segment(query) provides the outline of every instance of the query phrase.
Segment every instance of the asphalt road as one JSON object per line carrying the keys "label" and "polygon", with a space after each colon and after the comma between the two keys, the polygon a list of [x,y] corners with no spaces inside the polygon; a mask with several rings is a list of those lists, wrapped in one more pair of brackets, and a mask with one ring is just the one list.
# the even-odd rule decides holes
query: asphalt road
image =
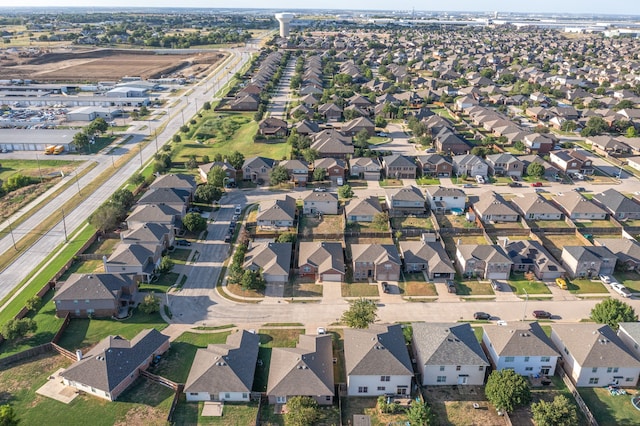
{"label": "asphalt road", "polygon": [[[158,120],[140,123],[129,132],[133,137],[128,143],[113,154],[103,153],[87,156],[69,156],[69,159],[78,159],[97,162],[97,166],[56,197],[40,208],[30,210],[28,219],[19,226],[11,229],[16,245],[20,247],[20,240],[40,223],[50,216],[55,215],[60,218],[58,223],[48,232],[40,237],[36,244],[27,249],[16,261],[0,273],[0,298],[4,297],[18,285],[30,272],[65,240],[65,227],[67,236],[81,226],[95,209],[109,198],[113,192],[124,184],[130,176],[139,172],[140,167],[151,159],[159,147],[168,142],[183,123],[183,117],[188,119],[196,114],[196,107],[201,108],[205,100],[211,100],[215,89],[222,88],[251,57],[251,52],[244,49],[229,49],[230,57],[205,79],[190,87],[180,101],[168,106],[165,114]],[[140,141],[152,134],[153,129],[159,129],[164,123],[164,128],[142,151],[140,155],[134,157],[106,182],[76,208],[69,212],[64,212],[65,216],[63,221],[60,207],[105,170],[113,166],[113,155],[120,155],[129,150],[138,150]],[[0,239],[0,252],[14,249],[10,232]],[[6,158],[16,155],[16,158],[35,158],[38,153],[9,153]],[[9,220],[13,222],[27,210],[24,209]],[[75,172],[70,176],[64,177],[66,181],[76,179]],[[0,226],[0,231],[9,227],[6,221]],[[147,130],[141,132],[142,125],[149,125]]]}

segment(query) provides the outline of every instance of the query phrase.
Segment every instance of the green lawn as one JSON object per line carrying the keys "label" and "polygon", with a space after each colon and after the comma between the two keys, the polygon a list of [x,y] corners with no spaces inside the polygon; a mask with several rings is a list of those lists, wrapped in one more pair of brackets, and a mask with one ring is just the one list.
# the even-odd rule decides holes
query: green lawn
{"label": "green lawn", "polygon": [[372,297],[379,296],[378,286],[365,283],[342,283],[342,297]]}
{"label": "green lawn", "polygon": [[577,228],[614,228],[618,226],[612,222],[608,220],[573,220]]}
{"label": "green lawn", "polygon": [[220,417],[202,417],[200,414],[204,406],[204,402],[187,402],[184,393],[180,398],[179,402],[174,413],[174,425],[249,425],[254,423],[258,412],[258,402],[242,403],[224,402],[223,415]]}
{"label": "green lawn", "polygon": [[164,329],[167,325],[162,319],[159,313],[149,314],[145,314],[136,309],[131,317],[127,319],[119,321],[108,319],[72,319],[69,325],[63,334],[59,344],[63,347],[69,350],[74,351],[79,348],[85,348],[93,345],[109,335],[119,335],[124,338],[131,339],[143,329],[154,328],[160,331]]}
{"label": "green lawn", "polygon": [[384,179],[379,182],[380,187],[399,187],[403,185],[402,180],[398,179]]}
{"label": "green lawn", "polygon": [[428,177],[421,177],[416,179],[416,183],[419,185],[423,186],[434,185],[440,185],[440,181],[438,178]]}
{"label": "green lawn", "polygon": [[640,292],[640,274],[634,272],[628,271],[626,272],[615,272],[614,275],[618,282],[622,283],[625,287],[629,288],[633,292]]}
{"label": "green lawn", "polygon": [[594,281],[587,279],[579,279],[575,280],[567,281],[568,290],[572,293],[577,294],[600,293],[608,293],[608,291],[603,285],[600,281]]}
{"label": "green lawn", "polygon": [[532,220],[527,222],[529,222],[529,226],[533,228],[537,227],[540,228],[569,228],[569,225],[563,220]]}
{"label": "green lawn", "polygon": [[151,371],[155,374],[160,375],[178,383],[185,383],[187,379],[194,357],[198,348],[206,348],[208,344],[222,344],[226,342],[227,336],[231,334],[231,331],[214,333],[199,333],[185,332],[172,342],[169,350],[163,356],[159,364]]}
{"label": "green lawn", "polygon": [[18,173],[26,176],[37,177],[40,175],[40,170],[44,176],[45,175],[60,170],[63,166],[67,166],[75,162],[72,161],[62,160],[48,160],[41,159],[37,161],[31,160],[4,159],[4,157],[1,162],[2,166],[0,169],[0,180],[5,181],[11,176]]}
{"label": "green lawn", "polygon": [[[637,425],[640,417],[640,412],[632,405],[630,395],[621,395],[611,396],[606,388],[579,388],[579,392],[600,426]],[[636,393],[632,390],[631,393]]]}
{"label": "green lawn", "polygon": [[425,218],[413,217],[392,217],[391,220],[392,227],[395,229],[406,228],[419,228],[427,230],[433,230],[434,226],[430,217]]}
{"label": "green lawn", "polygon": [[457,292],[456,294],[462,296],[472,296],[491,295],[495,294],[489,282],[469,281],[455,281],[455,284]]}
{"label": "green lawn", "polygon": [[37,314],[31,314],[26,317],[36,320],[37,326],[37,331],[32,335],[26,338],[15,341],[6,341],[0,344],[0,359],[16,353],[45,343],[50,342],[58,331],[64,320],[55,317],[55,306],[51,300],[54,294],[54,291],[49,291],[42,299],[43,304]]}
{"label": "green lawn", "polygon": [[143,379],[139,379],[113,403],[86,395],[79,395],[69,404],[64,404],[55,400],[37,395],[35,391],[47,381],[49,376],[59,368],[68,367],[72,362],[60,356],[47,355],[34,358],[30,361],[0,372],[0,392],[5,400],[10,401],[20,420],[21,425],[76,425],[85,424],[89,418],[92,425],[136,424],[153,425],[166,425],[166,420],[173,396],[173,390]]}
{"label": "green lawn", "polygon": [[511,288],[513,292],[519,295],[532,294],[550,294],[551,292],[547,286],[542,282],[538,281],[535,278],[531,281],[525,278],[524,274],[518,273],[512,273],[510,279],[508,283]]}
{"label": "green lawn", "polygon": [[170,286],[175,285],[180,274],[173,272],[164,273],[159,276],[158,280],[150,283],[142,283],[138,286],[140,291],[152,292],[160,294],[166,293]]}
{"label": "green lawn", "polygon": [[185,264],[188,259],[190,255],[192,250],[190,249],[177,248],[171,253],[170,254],[170,259],[176,264]]}

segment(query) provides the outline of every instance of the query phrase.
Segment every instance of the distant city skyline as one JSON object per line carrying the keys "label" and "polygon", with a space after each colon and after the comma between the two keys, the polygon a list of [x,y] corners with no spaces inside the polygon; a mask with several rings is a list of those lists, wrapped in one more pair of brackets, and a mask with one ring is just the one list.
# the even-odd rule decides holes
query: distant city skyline
{"label": "distant city skyline", "polygon": [[607,1],[589,0],[539,0],[535,2],[509,2],[494,0],[454,0],[437,4],[415,0],[399,0],[393,1],[371,0],[354,0],[347,2],[340,0],[325,0],[312,5],[304,2],[289,0],[275,0],[269,1],[259,0],[237,0],[231,3],[212,0],[185,0],[178,2],[174,0],[105,0],[91,4],[85,0],[23,0],[19,2],[10,2],[6,0],[0,0],[0,8],[27,7],[95,7],[99,8],[122,7],[162,7],[227,8],[256,8],[279,9],[285,10],[307,8],[363,10],[400,10],[433,11],[457,11],[542,13],[611,14],[622,15],[640,15],[640,2],[625,0],[611,0]]}

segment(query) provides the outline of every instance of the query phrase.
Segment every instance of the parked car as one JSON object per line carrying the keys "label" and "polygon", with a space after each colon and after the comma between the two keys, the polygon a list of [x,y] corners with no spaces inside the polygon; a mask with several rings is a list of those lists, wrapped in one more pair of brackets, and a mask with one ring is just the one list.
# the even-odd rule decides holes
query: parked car
{"label": "parked car", "polygon": [[188,212],[199,213],[201,213],[201,209],[198,207],[192,207],[190,208],[189,208]]}
{"label": "parked car", "polygon": [[541,187],[543,186],[542,182],[535,182],[530,184],[532,185],[530,186],[535,187]]}
{"label": "parked car", "polygon": [[449,293],[451,293],[456,294],[457,292],[456,285],[455,287],[455,282],[452,280],[447,280],[446,285],[447,283],[447,289]]}
{"label": "parked car", "polygon": [[474,186],[473,184],[467,183],[463,185],[463,188],[473,188]]}
{"label": "parked car", "polygon": [[317,187],[319,188],[314,188],[313,192],[327,192],[327,188],[323,187]]}
{"label": "parked car", "polygon": [[509,185],[511,187],[522,187],[522,184],[519,182],[510,182]]}
{"label": "parked car", "polygon": [[551,314],[549,312],[542,310],[534,310],[533,313],[534,318],[539,319],[547,319],[551,318]]}
{"label": "parked car", "polygon": [[584,192],[587,190],[583,187],[579,187],[572,189],[577,192]]}
{"label": "parked car", "polygon": [[231,242],[231,235],[229,234],[227,234],[224,239],[224,242],[227,243]]}
{"label": "parked car", "polygon": [[389,284],[386,282],[382,282],[382,286],[384,294],[385,293],[389,293]]}
{"label": "parked car", "polygon": [[631,291],[623,285],[619,283],[614,283],[610,286],[614,291],[620,295],[625,298],[630,298],[632,295]]}
{"label": "parked car", "polygon": [[383,132],[379,132],[378,131],[377,136],[382,137],[387,137],[388,135],[387,133]]}
{"label": "parked car", "polygon": [[236,205],[234,210],[234,214],[236,215],[240,215],[242,213],[242,209],[241,205]]}
{"label": "parked car", "polygon": [[567,285],[566,281],[562,278],[556,278],[556,280],[555,281],[559,288],[565,290],[567,289]]}
{"label": "parked car", "polygon": [[475,178],[476,182],[479,184],[484,184],[485,182],[485,181],[484,177],[480,175],[476,175]]}
{"label": "parked car", "polygon": [[509,324],[505,321],[503,320],[499,320],[495,323],[499,326],[506,326]]}
{"label": "parked car", "polygon": [[535,188],[535,192],[538,193],[548,192],[543,188]]}
{"label": "parked car", "polygon": [[180,239],[175,241],[177,246],[191,246],[191,242],[187,240],[183,239]]}
{"label": "parked car", "polygon": [[474,319],[477,320],[489,320],[491,317],[491,315],[485,312],[475,312],[474,315]]}
{"label": "parked car", "polygon": [[599,276],[600,281],[605,284],[611,284],[612,282],[613,281],[611,276],[602,274]]}
{"label": "parked car", "polygon": [[320,335],[325,335],[326,333],[326,329],[322,327],[318,327],[317,330],[317,334]]}

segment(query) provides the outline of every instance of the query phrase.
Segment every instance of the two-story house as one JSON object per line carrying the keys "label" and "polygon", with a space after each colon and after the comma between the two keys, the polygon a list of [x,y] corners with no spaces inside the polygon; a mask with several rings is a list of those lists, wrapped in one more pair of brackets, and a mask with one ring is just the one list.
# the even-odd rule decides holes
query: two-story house
{"label": "two-story house", "polygon": [[475,155],[469,154],[464,154],[462,155],[457,155],[452,157],[453,167],[453,172],[458,176],[466,176],[470,177],[481,176],[485,179],[488,175],[489,166],[483,159]]}
{"label": "two-story house", "polygon": [[379,281],[399,281],[401,265],[402,265],[399,253],[395,245],[391,244],[352,244],[351,248],[353,267],[353,276],[354,280],[369,280],[371,279]]}
{"label": "two-story house", "polygon": [[338,214],[338,196],[336,193],[328,192],[315,192],[315,191],[308,194],[303,200],[303,214],[307,215],[326,214],[334,215]]}
{"label": "two-story house", "polygon": [[511,270],[512,262],[502,248],[498,245],[456,244],[456,263],[461,274],[468,277],[475,276],[486,279],[501,279],[505,280],[509,278]]}
{"label": "two-story house", "polygon": [[489,167],[489,172],[496,176],[509,176],[522,177],[524,168],[524,164],[518,158],[511,154],[507,153],[490,154],[486,156],[486,161]]}
{"label": "two-story house", "polygon": [[461,212],[465,211],[466,195],[461,189],[457,188],[445,187],[439,186],[434,188],[430,187],[426,189],[426,197],[432,211],[436,213],[443,213],[452,211],[452,209],[456,209]]}
{"label": "two-story house", "polygon": [[270,181],[270,172],[276,164],[275,160],[263,157],[251,157],[244,160],[242,168],[243,180],[249,181],[260,184],[268,184]]}
{"label": "two-story house", "polygon": [[313,164],[314,170],[321,168],[326,171],[326,176],[333,184],[337,183],[339,179],[344,179],[346,174],[347,164],[345,160],[338,158],[321,158],[315,160]]}
{"label": "two-story house", "polygon": [[452,160],[448,157],[437,154],[429,154],[425,155],[416,156],[416,161],[421,173],[423,176],[444,177],[448,177],[452,175],[453,171],[453,167]]}
{"label": "two-story house", "polygon": [[596,277],[601,274],[608,275],[613,273],[617,260],[616,255],[610,251],[607,247],[601,246],[564,246],[561,256],[561,260],[564,267],[571,278]]}
{"label": "two-story house", "polygon": [[416,179],[417,165],[408,157],[402,155],[394,154],[392,155],[383,157],[382,162],[385,175],[387,178],[400,179]]}
{"label": "two-story house", "polygon": [[343,282],[345,274],[344,252],[341,242],[317,242],[300,242],[299,246],[298,263],[298,274],[302,277],[308,277],[313,279],[317,282]]}
{"label": "two-story house", "polygon": [[378,158],[361,157],[349,159],[350,176],[367,180],[378,181],[380,179],[382,167]]}
{"label": "two-story house", "polygon": [[425,211],[425,205],[426,199],[420,189],[414,186],[403,187],[405,188],[391,189],[385,191],[387,204],[389,208],[389,213],[393,216],[398,215],[402,216],[410,213],[417,214],[423,214]]}
{"label": "two-story house", "polygon": [[550,163],[566,174],[572,175],[575,174],[592,174],[594,170],[593,167],[592,160],[581,152],[577,150],[562,150],[558,151],[552,151],[550,154]]}
{"label": "two-story house", "polygon": [[293,183],[296,187],[300,187],[305,188],[309,179],[309,166],[307,162],[303,160],[294,159],[292,160],[288,160],[282,161],[279,165],[283,166],[287,171]]}

